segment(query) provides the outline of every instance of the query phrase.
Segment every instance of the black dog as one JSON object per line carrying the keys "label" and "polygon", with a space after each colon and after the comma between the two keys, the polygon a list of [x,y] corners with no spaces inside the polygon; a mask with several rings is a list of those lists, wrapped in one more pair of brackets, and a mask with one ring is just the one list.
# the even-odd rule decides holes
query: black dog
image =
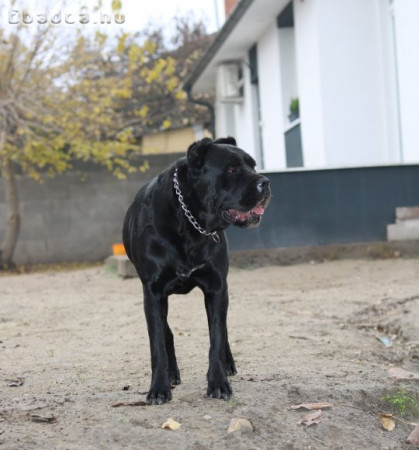
{"label": "black dog", "polygon": [[214,140],[206,138],[191,145],[188,150],[186,158],[181,158],[165,171],[141,188],[126,214],[123,231],[123,241],[128,256],[135,266],[143,285],[144,304],[151,349],[152,379],[147,401],[151,404],[160,404],[171,400],[171,384],[180,384],[180,376],[175,353],[173,334],[167,322],[169,294],[185,294],[198,286],[204,293],[210,336],[209,369],[207,374],[208,386],[207,393],[208,397],[228,399],[233,393],[226,376],[237,373],[228,340],[227,325],[228,293],[227,289],[228,255],[227,241],[223,230],[231,224],[241,227],[258,226],[270,196],[269,180],[255,171],[255,162],[247,153],[237,147],[233,137]]}

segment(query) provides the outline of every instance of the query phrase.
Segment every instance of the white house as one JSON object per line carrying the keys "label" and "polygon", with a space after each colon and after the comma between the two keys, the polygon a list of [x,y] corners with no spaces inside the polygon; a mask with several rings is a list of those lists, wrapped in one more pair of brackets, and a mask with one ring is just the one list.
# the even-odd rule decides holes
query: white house
{"label": "white house", "polygon": [[[215,127],[217,136],[234,135],[240,145],[255,157],[260,168],[271,171],[293,167],[318,168],[419,163],[419,0],[240,0],[235,5],[225,24],[190,75],[186,83],[193,95],[210,91],[215,91]],[[288,119],[290,103],[295,98],[299,99],[299,119]]]}

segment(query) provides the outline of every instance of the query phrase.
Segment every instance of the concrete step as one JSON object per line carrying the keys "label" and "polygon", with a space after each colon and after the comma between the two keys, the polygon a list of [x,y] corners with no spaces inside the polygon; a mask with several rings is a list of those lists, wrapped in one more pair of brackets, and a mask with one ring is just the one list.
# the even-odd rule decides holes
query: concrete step
{"label": "concrete step", "polygon": [[136,270],[134,266],[126,255],[116,256],[113,255],[108,257],[105,261],[105,265],[115,270],[118,275],[123,278],[127,278],[138,277]]}
{"label": "concrete step", "polygon": [[396,222],[397,222],[414,219],[419,219],[419,206],[414,206],[416,207],[397,207],[396,210]]}
{"label": "concrete step", "polygon": [[419,218],[417,219],[402,220],[395,224],[391,224],[387,225],[387,241],[414,240],[419,240]]}

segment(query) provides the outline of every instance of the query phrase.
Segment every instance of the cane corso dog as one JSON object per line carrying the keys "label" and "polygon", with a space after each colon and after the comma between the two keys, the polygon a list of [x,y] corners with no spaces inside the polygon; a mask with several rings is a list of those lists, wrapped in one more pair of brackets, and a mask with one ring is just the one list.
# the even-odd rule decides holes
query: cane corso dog
{"label": "cane corso dog", "polygon": [[251,156],[237,146],[233,137],[214,140],[206,138],[192,144],[188,149],[186,155],[140,189],[126,214],[123,230],[123,241],[128,256],[134,265],[143,285],[144,307],[150,341],[152,378],[146,401],[150,404],[161,404],[171,400],[171,385],[179,384],[181,380],[176,358],[173,334],[167,322],[168,308],[168,296],[172,294],[186,294],[196,287],[203,291],[209,328],[210,342],[207,396],[227,400],[233,393],[226,376],[236,374],[235,364],[228,341],[227,326],[228,293],[226,281],[229,263],[227,242],[224,230],[231,224],[240,227],[254,227],[258,225],[269,201],[270,191],[268,179],[255,171],[255,162]]}

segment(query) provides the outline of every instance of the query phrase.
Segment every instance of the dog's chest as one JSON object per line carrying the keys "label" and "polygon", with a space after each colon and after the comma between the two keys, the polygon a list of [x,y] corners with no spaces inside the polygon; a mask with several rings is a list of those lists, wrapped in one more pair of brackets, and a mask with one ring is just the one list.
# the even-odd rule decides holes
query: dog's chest
{"label": "dog's chest", "polygon": [[199,280],[201,271],[205,269],[206,264],[203,264],[192,267],[183,265],[177,265],[176,269],[175,276],[173,283],[169,289],[170,293],[185,294],[191,291],[195,287],[199,284]]}
{"label": "dog's chest", "polygon": [[180,265],[177,269],[176,273],[179,278],[185,280],[189,280],[192,276],[195,273],[201,269],[205,268],[205,262],[194,267]]}
{"label": "dog's chest", "polygon": [[199,249],[193,248],[185,252],[183,258],[179,258],[176,265],[176,275],[175,288],[179,293],[188,292],[194,287],[196,286],[197,281],[202,273],[202,272],[206,267],[206,263],[200,258],[200,254]]}
{"label": "dog's chest", "polygon": [[195,245],[187,248],[180,252],[177,259],[176,273],[179,277],[184,278],[189,278],[201,269],[205,268],[205,261],[208,259],[204,256],[207,256],[206,252],[203,252],[203,249],[201,245]]}

